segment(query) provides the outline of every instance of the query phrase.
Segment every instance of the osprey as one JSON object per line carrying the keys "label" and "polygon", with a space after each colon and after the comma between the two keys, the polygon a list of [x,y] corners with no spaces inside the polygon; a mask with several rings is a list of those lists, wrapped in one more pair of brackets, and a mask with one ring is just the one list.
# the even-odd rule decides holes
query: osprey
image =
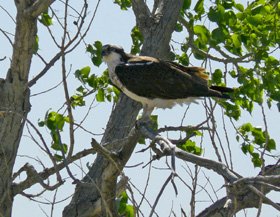
{"label": "osprey", "polygon": [[112,83],[126,95],[136,101],[142,103],[143,107],[143,111],[142,120],[148,120],[154,108],[170,108],[177,104],[190,103],[201,97],[215,97],[229,99],[230,97],[227,93],[233,92],[232,88],[216,86],[208,86],[208,76],[205,72],[205,69],[200,67],[186,67],[174,62],[161,60],[157,58],[146,56],[137,56],[125,53],[123,48],[113,45],[104,45],[102,48],[102,53],[103,61],[108,65],[109,77]]}

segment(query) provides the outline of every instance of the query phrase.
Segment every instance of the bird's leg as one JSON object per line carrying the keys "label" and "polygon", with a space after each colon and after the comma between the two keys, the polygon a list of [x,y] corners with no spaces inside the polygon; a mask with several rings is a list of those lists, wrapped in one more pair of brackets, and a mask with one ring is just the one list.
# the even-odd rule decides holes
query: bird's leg
{"label": "bird's leg", "polygon": [[146,104],[144,104],[143,107],[143,111],[141,119],[141,121],[149,123],[150,122],[150,118],[151,114],[152,113],[154,108],[152,107],[150,107]]}
{"label": "bird's leg", "polygon": [[136,128],[137,126],[140,127],[142,125],[148,126],[152,124],[151,123],[150,117],[152,112],[154,108],[153,107],[149,107],[147,104],[143,104],[143,111],[142,116],[136,123]]}

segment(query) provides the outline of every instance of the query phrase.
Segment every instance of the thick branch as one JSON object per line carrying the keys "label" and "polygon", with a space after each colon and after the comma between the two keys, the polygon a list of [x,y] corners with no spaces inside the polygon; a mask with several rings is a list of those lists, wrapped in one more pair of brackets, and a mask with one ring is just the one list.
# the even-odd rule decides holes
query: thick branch
{"label": "thick branch", "polygon": [[32,6],[31,6],[27,9],[25,11],[26,15],[30,16],[35,17],[39,16],[40,14],[47,10],[47,8],[56,0],[38,0],[34,2]]}
{"label": "thick branch", "polygon": [[132,6],[136,19],[137,25],[141,28],[144,24],[146,19],[151,17],[151,15],[150,11],[148,7],[144,1],[145,0],[132,0]]}
{"label": "thick branch", "polygon": [[234,173],[227,167],[223,163],[219,162],[209,159],[201,157],[197,155],[192,154],[182,150],[182,149],[177,148],[175,145],[172,147],[165,141],[168,140],[164,138],[160,135],[153,132],[149,130],[144,126],[141,126],[140,129],[141,133],[146,137],[151,139],[152,141],[157,140],[160,145],[162,150],[164,150],[164,154],[169,155],[170,155],[174,152],[176,157],[185,161],[191,162],[202,167],[215,171],[218,174],[224,177],[227,181],[231,183],[237,180],[239,177]]}
{"label": "thick branch", "polygon": [[[233,194],[235,199],[234,205],[235,209],[235,213],[243,209],[255,207],[259,207],[259,198],[263,196],[263,202],[272,205],[277,209],[279,205],[268,200],[264,196],[272,190],[276,190],[271,186],[266,184],[272,183],[279,187],[279,181],[280,169],[279,171],[280,165],[277,166],[268,166],[265,168],[269,168],[269,176],[261,176],[246,178],[242,178],[233,183],[230,187],[231,194]],[[217,201],[197,215],[197,217],[215,217],[219,216],[223,217],[228,215],[228,211],[224,207],[228,199],[229,198],[225,197]],[[262,185],[262,191],[260,190]]]}

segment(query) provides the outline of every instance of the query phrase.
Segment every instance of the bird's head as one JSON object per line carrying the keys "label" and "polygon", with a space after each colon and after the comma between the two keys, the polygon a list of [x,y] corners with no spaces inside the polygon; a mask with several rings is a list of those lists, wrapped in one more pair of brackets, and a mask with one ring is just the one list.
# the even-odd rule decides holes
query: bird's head
{"label": "bird's head", "polygon": [[118,46],[114,45],[107,44],[102,47],[101,56],[102,54],[102,60],[109,65],[109,64],[116,63],[118,64],[122,62],[126,62],[128,58],[128,55],[124,52],[123,48]]}

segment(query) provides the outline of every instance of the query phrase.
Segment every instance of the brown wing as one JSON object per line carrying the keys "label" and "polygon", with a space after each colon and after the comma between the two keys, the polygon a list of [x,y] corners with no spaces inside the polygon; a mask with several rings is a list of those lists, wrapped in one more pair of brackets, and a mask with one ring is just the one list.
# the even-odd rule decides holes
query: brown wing
{"label": "brown wing", "polygon": [[207,77],[201,74],[204,73],[204,69],[197,67],[184,67],[174,63],[162,61],[151,57],[145,57],[144,56],[131,58],[128,63],[119,65],[115,68],[115,72],[122,83],[126,88],[137,95],[149,98],[176,99],[191,97],[208,96],[218,96],[221,94],[214,91],[214,92],[208,88],[208,82],[205,78]]}
{"label": "brown wing", "polygon": [[193,66],[189,66],[187,67],[174,62],[168,61],[165,62],[171,65],[171,66],[179,69],[183,71],[192,75],[194,75],[206,80],[210,79],[209,78],[208,74],[205,73],[205,68]]}

